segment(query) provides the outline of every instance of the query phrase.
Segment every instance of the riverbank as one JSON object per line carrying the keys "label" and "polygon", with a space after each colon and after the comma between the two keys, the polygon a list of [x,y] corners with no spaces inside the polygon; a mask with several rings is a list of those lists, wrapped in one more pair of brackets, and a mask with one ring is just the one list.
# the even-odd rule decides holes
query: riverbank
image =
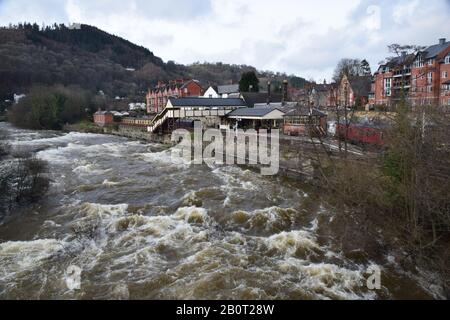
{"label": "riverbank", "polygon": [[[311,180],[317,175],[313,161],[313,154],[317,152],[322,153],[321,148],[314,148],[310,139],[308,138],[281,136],[279,143],[279,174],[291,178],[299,180]],[[73,125],[68,125],[64,126],[63,131],[68,132],[76,132],[102,134],[124,137],[132,140],[145,142],[162,144],[168,146],[173,146],[177,144],[171,141],[171,135],[167,134],[152,134],[139,129],[119,125],[108,127],[99,127],[92,123],[84,123]],[[241,159],[236,155],[234,155],[235,162],[240,163],[244,162],[249,163],[249,154],[246,154],[246,159]],[[336,150],[337,147],[325,142],[328,148]],[[251,165],[249,166],[258,169],[261,165]],[[209,145],[209,142],[203,142],[203,148]],[[352,152],[363,155],[359,150]],[[226,157],[225,153],[223,156]]]}
{"label": "riverbank", "polygon": [[113,135],[128,138],[134,140],[149,142],[154,143],[159,143],[167,145],[174,145],[170,139],[170,135],[165,135],[151,134],[145,131],[120,125],[116,125],[107,127],[100,127],[91,122],[84,121],[79,123],[71,125],[66,125],[62,128],[64,132],[76,132],[87,133],[102,134]]}

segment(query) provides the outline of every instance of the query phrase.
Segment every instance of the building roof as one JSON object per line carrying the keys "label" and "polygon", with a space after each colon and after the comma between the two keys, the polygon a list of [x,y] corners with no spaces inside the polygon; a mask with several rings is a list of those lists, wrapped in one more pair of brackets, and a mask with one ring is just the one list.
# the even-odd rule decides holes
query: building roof
{"label": "building roof", "polygon": [[266,103],[258,103],[254,105],[254,108],[265,108],[269,107],[276,108],[282,111],[283,108],[289,108],[291,109],[296,107],[298,103],[299,102],[284,102],[286,103],[278,102],[272,102],[268,104]]}
{"label": "building roof", "polygon": [[297,108],[293,109],[285,114],[285,117],[307,116],[311,116],[322,117],[328,116],[326,114],[318,110],[313,108],[311,109],[305,106],[298,106]]}
{"label": "building roof", "polygon": [[181,89],[183,89],[187,87],[190,83],[194,83],[201,87],[201,86],[198,80],[189,80],[185,82],[181,85]]}
{"label": "building roof", "polygon": [[193,97],[188,98],[168,98],[173,107],[222,107],[231,106],[244,107],[246,106],[245,102],[241,99],[237,98],[213,98]]}
{"label": "building roof", "polygon": [[392,58],[383,66],[388,66],[392,68],[394,68],[398,66],[411,64],[414,60],[415,56],[414,54],[408,54],[406,55]]}
{"label": "building roof", "polygon": [[201,86],[198,80],[185,80],[187,81],[181,80],[174,80],[176,81],[172,81],[168,84],[164,83],[160,83],[152,88],[150,90],[156,93],[160,92],[164,92],[165,90],[169,90],[182,89],[186,88],[190,83],[195,83],[201,87]]}
{"label": "building roof", "polygon": [[335,87],[335,84],[315,84],[313,88],[315,90],[318,92],[327,92]]}
{"label": "building roof", "polygon": [[348,77],[348,80],[353,91],[355,95],[362,97],[368,97],[371,90],[372,76],[355,76],[353,77]]}
{"label": "building roof", "polygon": [[218,92],[218,87],[213,85],[209,85],[207,89],[205,91],[209,90],[210,88],[213,89],[217,94]]}
{"label": "building roof", "polygon": [[109,111],[98,111],[93,115],[106,115],[108,114],[113,115],[113,113]]}
{"label": "building roof", "polygon": [[[268,97],[268,93],[266,92],[247,92],[241,94],[248,107],[252,108],[256,104],[267,103]],[[270,102],[282,102],[283,98],[282,94],[271,93],[270,98]]]}
{"label": "building roof", "polygon": [[217,92],[220,94],[226,94],[235,93],[239,93],[239,84],[232,84],[230,85],[222,85],[217,87]]}
{"label": "building roof", "polygon": [[442,43],[444,44],[439,44],[433,45],[427,48],[423,51],[425,55],[424,56],[425,59],[430,59],[436,57],[442,51],[446,49],[450,46],[450,41],[446,42]]}
{"label": "building roof", "polygon": [[226,116],[229,117],[263,117],[272,112],[276,110],[281,111],[279,112],[285,113],[277,108],[269,107],[265,107],[267,108],[240,108],[233,111]]}

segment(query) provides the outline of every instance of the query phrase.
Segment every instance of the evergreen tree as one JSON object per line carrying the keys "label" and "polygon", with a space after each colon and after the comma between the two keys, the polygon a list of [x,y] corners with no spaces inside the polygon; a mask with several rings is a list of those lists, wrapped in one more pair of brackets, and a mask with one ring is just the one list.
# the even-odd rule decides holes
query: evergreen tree
{"label": "evergreen tree", "polygon": [[371,68],[370,65],[367,60],[365,60],[365,59],[361,61],[361,67],[360,65],[361,71],[361,75],[364,76],[371,76],[372,74]]}
{"label": "evergreen tree", "polygon": [[246,72],[242,74],[241,79],[239,83],[239,88],[240,92],[259,92],[259,80],[256,75],[257,74],[253,71],[249,71],[251,72]]}

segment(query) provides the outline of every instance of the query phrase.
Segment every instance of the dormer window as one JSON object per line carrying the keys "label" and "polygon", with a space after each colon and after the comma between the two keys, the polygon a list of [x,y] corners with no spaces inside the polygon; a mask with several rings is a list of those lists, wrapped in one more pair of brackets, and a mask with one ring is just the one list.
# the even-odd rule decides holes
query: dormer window
{"label": "dormer window", "polygon": [[419,55],[415,61],[414,60],[414,65],[416,68],[420,68],[424,66],[424,61],[422,57],[422,56]]}
{"label": "dormer window", "polygon": [[447,55],[445,58],[445,64],[450,64],[450,55]]}

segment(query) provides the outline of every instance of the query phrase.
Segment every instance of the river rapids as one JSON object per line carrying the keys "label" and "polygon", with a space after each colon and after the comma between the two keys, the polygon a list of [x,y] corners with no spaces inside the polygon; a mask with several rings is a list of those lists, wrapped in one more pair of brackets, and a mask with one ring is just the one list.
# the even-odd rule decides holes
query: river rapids
{"label": "river rapids", "polygon": [[[387,253],[382,257],[372,257],[370,252],[351,256],[344,253],[339,244],[339,235],[328,227],[333,220],[333,212],[311,197],[301,186],[280,177],[262,177],[258,172],[235,166],[195,166],[173,156],[171,150],[161,145],[144,143],[113,136],[78,133],[41,132],[17,129],[3,122],[0,127],[10,132],[9,142],[14,149],[32,149],[37,157],[48,162],[51,188],[38,204],[21,209],[2,221],[0,228],[0,298],[5,299],[368,299],[435,298],[434,289],[409,272],[401,272],[393,259]],[[367,287],[368,269],[378,264],[382,273],[381,290],[371,290]],[[81,269],[81,290],[68,289],[67,280],[70,265]]]}

